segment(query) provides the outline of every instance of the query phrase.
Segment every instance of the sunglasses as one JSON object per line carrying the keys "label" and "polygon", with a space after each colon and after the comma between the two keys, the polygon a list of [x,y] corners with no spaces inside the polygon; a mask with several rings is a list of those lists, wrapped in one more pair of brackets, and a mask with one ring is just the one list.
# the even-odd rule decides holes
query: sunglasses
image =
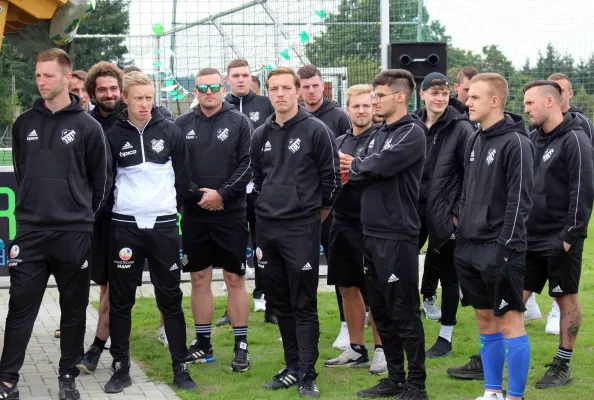
{"label": "sunglasses", "polygon": [[214,93],[219,92],[221,89],[222,85],[220,84],[209,84],[211,85],[204,84],[200,84],[202,85],[197,85],[196,88],[197,89],[199,93],[207,93],[207,92],[210,87],[211,92]]}

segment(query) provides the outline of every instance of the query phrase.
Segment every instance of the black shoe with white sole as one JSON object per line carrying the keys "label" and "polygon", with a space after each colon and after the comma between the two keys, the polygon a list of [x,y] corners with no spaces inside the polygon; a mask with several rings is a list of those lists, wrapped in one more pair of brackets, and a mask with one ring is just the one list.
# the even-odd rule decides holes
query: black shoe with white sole
{"label": "black shoe with white sole", "polygon": [[299,380],[297,373],[293,373],[288,369],[286,368],[282,370],[269,381],[264,384],[263,387],[265,389],[272,390],[276,390],[287,389],[297,384]]}

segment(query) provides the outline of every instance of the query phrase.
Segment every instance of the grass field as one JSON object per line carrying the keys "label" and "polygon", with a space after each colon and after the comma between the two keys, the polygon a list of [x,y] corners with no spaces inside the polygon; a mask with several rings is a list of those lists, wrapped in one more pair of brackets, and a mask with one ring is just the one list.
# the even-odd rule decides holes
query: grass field
{"label": "grass field", "polygon": [[[279,392],[269,392],[261,389],[262,383],[269,379],[283,366],[282,345],[277,327],[263,324],[263,313],[251,313],[250,318],[249,342],[252,367],[248,372],[241,374],[231,372],[230,365],[232,357],[233,335],[231,327],[213,328],[213,339],[216,361],[207,365],[191,365],[192,378],[199,384],[199,390],[192,393],[177,392],[182,399],[295,399],[299,397],[295,388]],[[580,287],[583,322],[571,365],[574,378],[573,384],[561,389],[545,391],[535,389],[534,384],[545,371],[544,365],[551,361],[558,347],[558,336],[545,335],[546,314],[551,308],[551,299],[546,295],[536,296],[544,317],[542,320],[526,322],[531,344],[532,356],[526,399],[542,400],[559,399],[583,400],[594,399],[594,239],[588,239],[584,253],[584,264]],[[446,374],[447,367],[460,365],[467,362],[469,356],[478,352],[478,333],[471,308],[460,308],[458,316],[458,324],[454,331],[454,353],[447,358],[436,360],[427,360],[427,387],[430,398],[442,400],[460,400],[473,399],[482,394],[482,381],[460,381],[449,378]],[[323,366],[323,360],[337,356],[340,352],[330,347],[339,330],[338,314],[334,293],[320,293],[319,298],[319,311],[321,328],[320,357],[317,367],[319,375],[317,382],[323,399],[355,399],[357,390],[376,384],[379,377],[369,375],[366,370],[328,369]],[[157,342],[159,315],[153,299],[138,299],[134,310],[131,343],[132,356],[152,379],[170,384],[172,376],[168,351]],[[427,349],[434,343],[439,331],[439,324],[424,320]],[[184,298],[184,307],[188,327],[193,327],[190,310],[189,298]],[[226,298],[217,298],[215,317],[219,317],[224,310]],[[372,344],[371,329],[366,329],[367,344]],[[188,341],[194,336],[188,328]],[[590,230],[590,235],[594,237],[594,225]]]}

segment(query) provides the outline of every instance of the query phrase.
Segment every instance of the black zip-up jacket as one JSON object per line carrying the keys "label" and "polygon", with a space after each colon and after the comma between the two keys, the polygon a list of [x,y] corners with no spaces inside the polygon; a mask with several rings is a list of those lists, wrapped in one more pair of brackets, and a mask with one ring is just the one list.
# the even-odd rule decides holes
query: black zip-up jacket
{"label": "black zip-up jacket", "polygon": [[349,182],[363,184],[364,188],[361,201],[361,219],[364,235],[395,240],[415,240],[420,231],[420,221],[416,210],[419,192],[419,188],[425,157],[426,135],[427,127],[413,114],[407,114],[398,121],[389,125],[386,124],[371,134],[362,155],[354,157],[348,177]]}
{"label": "black zip-up jacket", "polygon": [[583,130],[592,143],[594,143],[594,126],[592,122],[581,109],[573,105],[570,105],[568,112],[576,114],[579,122]]}
{"label": "black zip-up jacket", "polygon": [[[249,151],[251,138],[253,131],[252,124],[246,116],[235,109],[233,105],[223,102],[220,110],[210,117],[205,116],[198,105],[191,111],[179,117],[175,122],[181,129],[189,148],[190,164],[192,173],[191,192],[186,201],[183,214],[202,219],[237,218],[246,217],[246,186],[251,178],[251,167]],[[223,199],[224,211],[207,211],[197,205],[203,194],[199,188],[207,188],[216,190]]]}
{"label": "black zip-up jacket", "polygon": [[[459,113],[467,116],[469,115],[469,111],[468,107],[458,99],[458,95],[456,93],[455,95],[449,97],[449,106],[450,106],[456,109]],[[471,125],[474,131],[478,130],[480,126],[481,125],[477,122],[473,122],[469,120],[469,122]]]}
{"label": "black zip-up jacket", "polygon": [[266,123],[254,132],[250,153],[254,168],[254,191],[259,194],[255,204],[256,216],[269,224],[284,225],[302,225],[320,221],[320,209],[331,209],[340,188],[340,170],[338,154],[333,134],[325,124],[306,111],[303,107],[299,107],[296,115],[281,126],[275,123],[275,113],[267,119]]}
{"label": "black zip-up jacket", "polygon": [[100,112],[99,107],[96,105],[94,109],[89,112],[89,113],[94,119],[100,123],[102,128],[105,133],[114,126],[118,118],[123,110],[127,108],[127,106],[122,99],[119,105],[113,112],[111,112],[107,117],[103,117]]}
{"label": "black zip-up jacket", "polygon": [[563,122],[547,135],[540,127],[531,133],[531,139],[535,147],[534,164],[534,186],[532,192],[533,206],[527,222],[528,240],[531,241],[544,234],[558,232],[561,240],[571,244],[578,238],[587,236],[587,228],[591,217],[594,193],[593,151],[590,140],[582,129],[579,116],[572,112],[565,114]]}
{"label": "black zip-up jacket", "polygon": [[275,112],[268,97],[257,95],[251,90],[246,96],[239,97],[232,94],[233,93],[228,93],[225,98],[226,101],[234,106],[236,110],[246,115],[250,120],[255,130],[256,129],[266,122],[267,118]]}
{"label": "black zip-up jacket", "polygon": [[[459,112],[453,106],[448,106],[443,114],[430,128],[427,135],[426,156],[420,188],[419,203],[426,203],[426,212],[424,216],[429,232],[429,246],[433,249],[439,249],[450,239],[454,230],[453,216],[459,217],[460,201],[464,178],[464,157],[466,144],[469,138],[473,133],[473,129],[466,115]],[[427,120],[427,110],[423,108],[415,112],[423,122]]]}
{"label": "black zip-up jacket", "polygon": [[481,130],[472,136],[467,145],[465,159],[465,180],[461,204],[462,208],[457,233],[468,240],[485,242],[498,241],[498,257],[507,258],[512,251],[520,252],[526,250],[526,222],[532,205],[531,196],[533,184],[533,148],[525,129],[525,121],[521,116],[505,112],[506,117],[485,131]]}
{"label": "black zip-up jacket", "polygon": [[324,122],[336,137],[346,134],[351,128],[351,122],[346,112],[342,110],[336,101],[331,101],[327,99],[323,99],[322,103],[316,111],[311,114],[323,122]]}
{"label": "black zip-up jacket", "polygon": [[92,231],[93,224],[105,205],[112,185],[111,156],[106,138],[100,125],[83,109],[77,96],[70,95],[71,103],[63,109],[54,113],[47,109],[42,99],[38,99],[32,108],[19,116],[12,127],[12,150],[13,162],[18,191],[15,214],[19,231],[36,231],[45,230],[68,231]]}
{"label": "black zip-up jacket", "polygon": [[113,154],[114,190],[117,194],[111,201],[112,221],[134,223],[140,228],[153,228],[154,218],[158,218],[157,224],[168,222],[173,218],[163,218],[174,216],[173,224],[177,222],[176,214],[182,206],[190,185],[190,173],[187,147],[179,128],[162,116],[157,107],[153,106],[151,112],[151,118],[142,131],[129,121],[128,110],[124,109],[119,116],[114,127],[106,133]]}
{"label": "black zip-up jacket", "polygon": [[[343,184],[334,204],[333,209],[333,213],[334,223],[350,225],[361,225],[361,198],[363,191],[363,186],[352,184],[347,181]],[[356,136],[350,132],[336,139],[338,151],[355,157],[361,155],[365,149],[368,137],[379,127],[371,126],[370,128]]]}

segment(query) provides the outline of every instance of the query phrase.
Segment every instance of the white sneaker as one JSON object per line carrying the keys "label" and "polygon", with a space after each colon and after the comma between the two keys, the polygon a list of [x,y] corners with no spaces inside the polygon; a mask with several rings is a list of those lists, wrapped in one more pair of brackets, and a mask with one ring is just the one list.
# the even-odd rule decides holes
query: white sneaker
{"label": "white sneaker", "polygon": [[560,335],[560,312],[558,304],[554,301],[551,311],[548,315],[547,319],[547,323],[545,329],[545,333],[555,335]]}
{"label": "white sneaker", "polygon": [[423,312],[427,319],[434,321],[439,321],[441,318],[441,311],[439,308],[437,298],[436,296],[431,297],[433,298],[423,300]]}
{"label": "white sneaker", "polygon": [[158,340],[166,347],[168,347],[168,341],[164,327],[160,327],[159,330],[159,335]]}
{"label": "white sneaker", "polygon": [[373,359],[371,364],[369,368],[369,374],[381,374],[387,371],[387,362],[385,358],[384,350],[380,348],[375,349]]}
{"label": "white sneaker", "polygon": [[486,392],[483,396],[479,397],[478,397],[474,400],[504,400],[503,394],[501,393],[490,392]]}
{"label": "white sneaker", "polygon": [[225,282],[223,282],[221,286],[221,290],[225,292],[227,292],[227,287]]}
{"label": "white sneaker", "polygon": [[527,301],[526,305],[526,309],[527,309],[524,314],[524,320],[527,321],[538,319],[542,318],[542,315],[538,305],[536,302],[534,293],[532,293],[532,294]]}
{"label": "white sneaker", "polygon": [[110,337],[108,337],[104,346],[104,349],[110,349],[111,344],[111,340]]}
{"label": "white sneaker", "polygon": [[339,333],[337,337],[332,346],[334,348],[345,351],[346,350],[350,347],[350,341],[348,329],[346,323],[347,322],[341,322],[341,328]]}
{"label": "white sneaker", "polygon": [[264,295],[262,295],[260,299],[256,298],[254,300],[254,312],[264,312],[266,309],[266,303]]}

